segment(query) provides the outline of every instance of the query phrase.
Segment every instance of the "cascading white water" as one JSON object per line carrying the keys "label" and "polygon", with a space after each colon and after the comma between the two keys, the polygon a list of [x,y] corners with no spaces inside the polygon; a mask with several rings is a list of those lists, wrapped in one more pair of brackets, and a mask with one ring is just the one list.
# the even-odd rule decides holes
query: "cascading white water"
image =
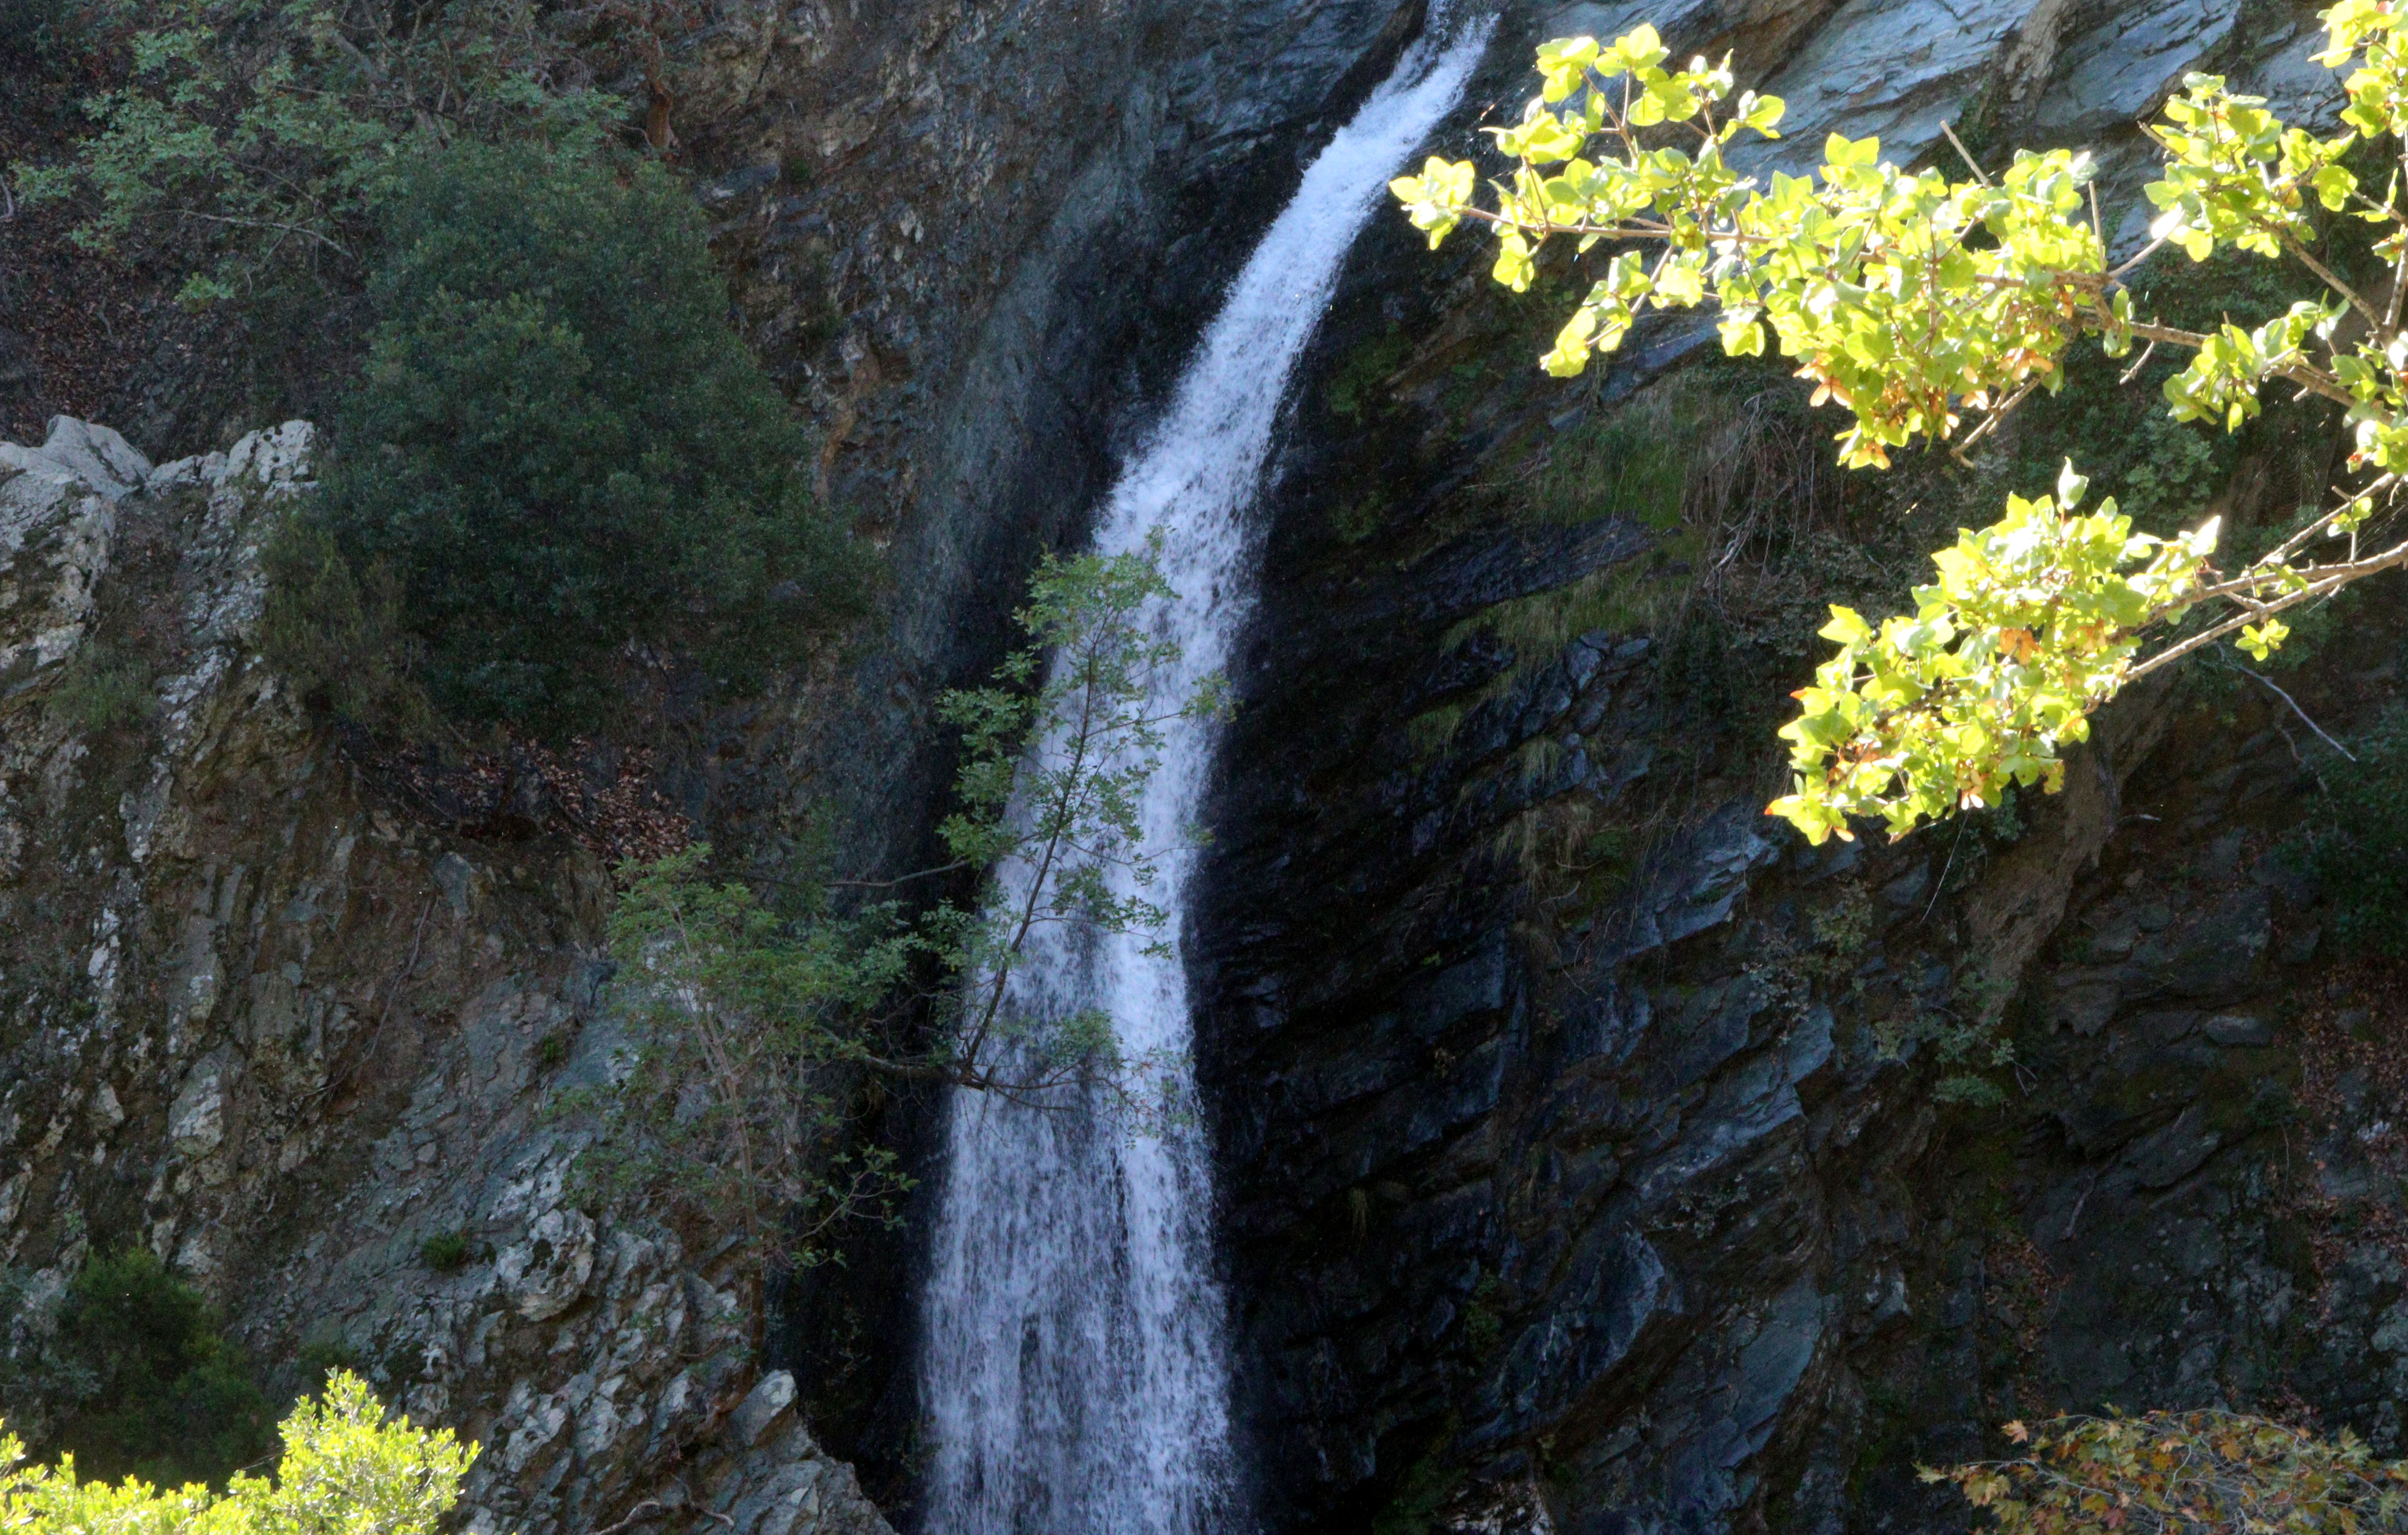
{"label": "cascading white water", "polygon": [[[1232,1476],[1224,1300],[1211,1272],[1211,1178],[1209,1146],[1192,1124],[1132,1136],[1098,1102],[1081,1100],[1039,1109],[957,1088],[949,1106],[947,1159],[926,1295],[922,1399],[932,1442],[922,1528],[933,1535],[1234,1535],[1250,1527]],[[1168,537],[1162,567],[1179,597],[1146,617],[1181,641],[1182,661],[1158,681],[1158,702],[1174,703],[1224,667],[1251,601],[1258,530],[1250,515],[1289,375],[1328,302],[1342,259],[1402,163],[1458,98],[1485,42],[1488,23],[1448,30],[1438,21],[1317,158],[1232,287],[1160,425],[1125,469],[1098,522],[1099,552],[1138,551],[1158,529]],[[1142,807],[1149,847],[1164,854],[1154,897],[1168,914],[1161,935],[1107,936],[1041,928],[1010,983],[1014,1007],[1036,1015],[1101,1006],[1128,1054],[1184,1060],[1191,1035],[1186,980],[1179,952],[1191,834],[1215,736],[1208,722],[1173,721]],[[1002,882],[1016,905],[1032,874],[1007,867]]]}

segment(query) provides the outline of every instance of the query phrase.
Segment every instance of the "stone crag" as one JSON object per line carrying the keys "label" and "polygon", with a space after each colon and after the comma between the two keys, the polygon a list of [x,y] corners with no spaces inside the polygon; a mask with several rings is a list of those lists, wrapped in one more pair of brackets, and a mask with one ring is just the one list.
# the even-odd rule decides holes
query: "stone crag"
{"label": "stone crag", "polygon": [[[1203,1033],[1224,1155],[1228,1244],[1264,1488],[1280,1528],[1605,1531],[1963,1528],[1962,1503],[1915,1484],[1912,1463],[1977,1456],[2004,1418],[2092,1405],[2302,1400],[2392,1446],[2398,1406],[2337,1363],[2378,1336],[2398,1290],[2390,1247],[2347,1232],[2388,1215],[2284,1182],[2307,1131],[2284,1128],[2299,1054],[2336,1049],[2278,957],[2289,914],[2266,857],[2303,782],[2271,696],[2238,700],[2231,725],[2202,728],[2197,696],[2143,689],[2112,710],[2068,790],[2009,826],[1928,833],[1897,848],[1807,850],[1756,810],[1781,779],[1767,736],[1804,654],[1738,674],[1727,659],[1761,644],[1685,590],[1696,481],[1669,510],[1617,499],[1612,466],[1565,501],[1550,465],[1612,430],[1627,461],[1694,427],[1683,414],[1725,371],[1680,394],[1698,334],[1670,323],[1638,335],[1607,378],[1552,382],[1531,366],[1557,311],[1495,294],[1480,247],[1435,258],[1384,223],[1364,240],[1300,391],[1297,427],[1276,476],[1263,614],[1243,661],[1197,940],[1211,972]],[[1790,112],[1761,164],[1799,170],[1828,132],[1879,136],[1892,158],[1938,155],[1943,120],[1992,154],[2018,143],[2093,146],[2110,208],[2129,203],[2150,160],[2133,122],[2192,69],[2226,71],[2310,122],[2332,110],[2305,10],[2214,5],[1934,7],[1861,0],[1834,8],[1600,6],[1509,10],[1495,89],[1515,100],[1527,40],[1656,21],[1674,48],[1731,46]],[[1948,1030],[1975,1019],[2016,1042],[2018,1097],[1985,1114],[1934,1102]],[[2389,1133],[2385,1093],[2329,1060],[2319,1147]],[[2327,674],[2326,724],[2363,717],[2387,692]],[[1509,585],[1487,579],[1534,542],[1561,543]],[[1816,604],[1849,579],[1841,562],[1808,579]],[[1779,619],[1810,634],[1818,605]],[[1818,516],[1802,492],[1776,515]]]}
{"label": "stone crag", "polygon": [[[1678,325],[1643,333],[1610,378],[1554,383],[1531,367],[1553,315],[1491,293],[1473,240],[1436,256],[1391,217],[1365,238],[1305,371],[1270,483],[1261,615],[1245,652],[1195,935],[1256,1490],[1275,1528],[1624,1532],[1963,1528],[1911,1464],[1978,1453],[1997,1420],[2067,1406],[2296,1399],[2397,1451],[2408,1346],[2391,1013],[2376,978],[2318,955],[2316,896],[2269,854],[2312,776],[2271,696],[2157,692],[2119,704],[2062,798],[1888,848],[1803,850],[1756,813],[1770,766],[1760,718],[1802,651],[1741,674],[1714,660],[1766,646],[1675,598],[1711,551],[1621,480],[1538,505],[1552,456],[1610,430],[1641,445],[1707,431],[1670,386],[1723,376]],[[909,1232],[761,1311],[725,1258],[575,1191],[576,1126],[543,1107],[608,1059],[603,854],[554,801],[618,787],[600,760],[507,815],[441,815],[304,720],[251,653],[261,520],[307,483],[311,434],[297,423],[158,467],[112,432],[62,420],[42,447],[0,450],[0,1259],[22,1283],[15,1347],[93,1243],[144,1242],[202,1284],[284,1388],[310,1360],[353,1362],[405,1408],[482,1441],[469,1526],[561,1535],[636,1519],[749,1535],[884,1529],[835,1445],[907,1525],[913,1450]],[[1035,553],[1070,540],[1299,162],[1426,18],[1414,2],[733,5],[667,61],[680,130],[752,338],[823,429],[822,484],[891,554],[895,595],[866,659],[737,710],[665,721],[652,781],[700,831],[766,850],[816,817],[862,871],[906,868],[925,841],[945,763],[930,701],[989,665]],[[1654,19],[1680,47],[1730,47],[1750,80],[1790,99],[1786,165],[1835,129],[1928,157],[1947,120],[1985,157],[2017,142],[2093,142],[2120,207],[2147,162],[2132,121],[2192,67],[2226,70],[2307,117],[2329,109],[2303,9],[2259,0],[1511,4],[1446,151],[1472,152],[1477,119],[1526,94],[1530,42]],[[2015,1097],[1985,1116],[1934,1102],[1947,1029],[1972,1018],[2015,1041]],[[2294,690],[2337,730],[2384,707],[2391,673],[2360,656]],[[920,1137],[908,1101],[882,1129],[909,1153]],[[1823,538],[1803,490],[1776,510]]]}
{"label": "stone crag", "polygon": [[[552,1090],[603,1069],[609,1032],[595,1007],[606,968],[592,956],[609,885],[593,853],[560,835],[480,842],[432,831],[369,789],[333,739],[305,724],[249,648],[261,600],[257,541],[280,500],[307,491],[313,433],[304,422],[244,438],[228,452],[153,466],[113,432],[60,418],[41,449],[0,446],[0,1258],[23,1281],[7,1346],[23,1350],[93,1243],[147,1243],[227,1307],[239,1342],[288,1389],[309,1359],[358,1367],[414,1418],[454,1425],[484,1444],[466,1494],[473,1528],[586,1529],[638,1500],[724,1513],[743,1532],[882,1531],[886,1525],[795,1420],[793,1378],[761,1371],[747,1348],[755,1327],[728,1272],[655,1225],[572,1198],[565,1179],[580,1136],[541,1109]],[[134,698],[111,718],[79,717],[73,689],[112,676]],[[426,1255],[436,1238],[453,1240],[452,1259]]]}

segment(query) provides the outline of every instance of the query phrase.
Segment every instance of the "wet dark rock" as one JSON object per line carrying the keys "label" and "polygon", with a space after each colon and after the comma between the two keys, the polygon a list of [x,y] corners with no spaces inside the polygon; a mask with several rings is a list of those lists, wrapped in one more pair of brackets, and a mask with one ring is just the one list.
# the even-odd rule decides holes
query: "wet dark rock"
{"label": "wet dark rock", "polygon": [[[1543,655],[1482,616],[1604,572],[1652,569],[1648,530],[1609,514],[1581,527],[1500,519],[1470,488],[1497,460],[1598,418],[1701,338],[1670,324],[1639,338],[1595,394],[1530,378],[1515,334],[1455,344],[1446,365],[1482,375],[1468,407],[1410,392],[1340,419],[1321,393],[1356,346],[1436,330],[1476,286],[1477,265],[1375,223],[1299,381],[1298,426],[1273,475],[1262,613],[1232,671],[1239,693],[1195,926],[1205,1078],[1217,1110],[1246,1413],[1279,1528],[1367,1528],[1406,1487],[1453,1477],[1436,1529],[1555,1530],[1627,1534],[1776,1526],[1820,1531],[1962,1528],[1962,1511],[1913,1482],[1912,1461],[1979,1455],[2016,1369],[2062,1391],[2199,1393],[2268,1353],[2302,1292],[2250,1179],[2290,1101],[2264,1056],[2284,1040],[2262,998],[2278,931],[2314,895],[2276,878],[2242,808],[2279,802],[2280,734],[2252,723],[2143,822],[2127,801],[2173,714],[2156,681],[2108,710],[2059,797],[2026,800],[2023,833],[1945,881],[1931,845],[1805,847],[1747,800],[1683,805],[1627,855],[1607,898],[1579,909],[1512,830],[1540,811],[1616,826],[1692,766],[1656,647],[1589,632]],[[1789,79],[1792,119],[1918,144],[1976,91],[2004,124],[2063,110],[2070,70],[2111,95],[2225,48],[2237,79],[2287,70],[2292,32],[2248,40],[2213,15],[1874,5],[1784,7],[1749,25],[1705,6],[1666,19],[1677,48],[1728,31]],[[1989,1018],[2013,1036],[2020,1062],[1997,1136],[1928,1102],[1937,1053],[1897,1020]],[[2106,884],[2101,867],[2171,813],[2180,880]],[[1846,954],[1796,962],[1842,901],[1860,913]],[[2126,115],[2101,149],[2114,167],[2141,163]],[[1424,710],[1467,705],[1441,742]],[[1557,22],[1512,10],[1507,29]]]}
{"label": "wet dark rock", "polygon": [[2173,1184],[2198,1169],[2222,1142],[2219,1134],[2207,1126],[2204,1107],[2194,1103],[2172,1123],[2134,1142],[2124,1154],[2124,1162],[2131,1168],[2136,1184],[2142,1188],[2160,1188]]}
{"label": "wet dark rock", "polygon": [[2200,1000],[2215,1000],[2234,996],[2257,979],[2272,940],[2269,902],[2265,891],[2252,887],[2229,893],[2177,927],[2136,951],[2134,961],[2154,983],[2173,995]]}
{"label": "wet dark rock", "polygon": [[1542,525],[1468,536],[1435,552],[1412,572],[1406,589],[1420,622],[1436,624],[1451,623],[1504,601],[1565,585],[1595,570],[1627,560],[1649,548],[1653,540],[1643,528],[1614,518],[1573,525]]}
{"label": "wet dark rock", "polygon": [[1749,872],[1777,856],[1775,844],[1756,831],[1761,813],[1753,806],[1736,805],[1725,808],[1697,830],[1674,843],[1652,861],[1638,888],[1614,921],[1620,931],[1600,954],[1602,963],[1621,962],[1689,938],[1726,920],[1746,886]]}
{"label": "wet dark rock", "polygon": [[2274,1032],[2271,1025],[2260,1017],[2245,1014],[2219,1014],[2207,1020],[2201,1028],[2205,1036],[2219,1045],[2242,1048],[2262,1047],[2273,1041]]}

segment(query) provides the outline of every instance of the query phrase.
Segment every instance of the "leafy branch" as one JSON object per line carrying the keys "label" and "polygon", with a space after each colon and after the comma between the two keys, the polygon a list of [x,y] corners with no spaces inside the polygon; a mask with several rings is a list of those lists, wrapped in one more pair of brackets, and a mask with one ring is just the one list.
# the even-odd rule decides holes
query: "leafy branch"
{"label": "leafy branch", "polygon": [[[206,304],[290,284],[356,280],[376,206],[392,191],[394,169],[408,150],[467,140],[536,139],[575,160],[596,152],[626,105],[597,87],[591,60],[514,0],[469,0],[445,7],[396,7],[380,0],[172,0],[161,5],[103,0],[93,7],[92,36],[122,43],[122,81],[81,103],[97,130],[64,162],[17,167],[26,203],[79,198],[83,213],[74,237],[88,249],[107,250],[167,224],[192,226],[186,251],[206,260],[181,292],[187,303]],[[633,7],[616,3],[600,9],[649,35]]]}
{"label": "leafy branch", "polygon": [[[2396,171],[2378,198],[2344,159],[2408,125],[2408,55],[2389,0],[2345,0],[2326,12],[2328,67],[2350,68],[2343,132],[2326,138],[2288,125],[2215,76],[2191,75],[2149,131],[2166,157],[2147,247],[2111,269],[2090,159],[2080,151],[2019,152],[2003,173],[1961,180],[1882,161],[1878,140],[1829,136],[1816,178],[1741,176],[1727,154],[1742,132],[1776,138],[1784,103],[1751,92],[1716,115],[1735,86],[1727,60],[1674,71],[1653,27],[1616,39],[1562,38],[1538,50],[1543,86],[1516,126],[1490,130],[1512,167],[1481,204],[1472,164],[1436,157],[1392,190],[1435,247],[1466,220],[1489,225],[1498,240],[1494,280],[1525,292],[1549,242],[1615,246],[1541,365],[1569,378],[1620,346],[1644,309],[1713,306],[1727,353],[1761,355],[1769,341],[1852,421],[1839,438],[1843,466],[1886,468],[1890,451],[1916,440],[1978,442],[2036,389],[2062,387],[2064,349],[2087,336],[2118,358],[2141,342],[2192,353],[2163,389],[2174,418],[2244,425],[2272,381],[2343,406],[2355,436],[2351,467],[2372,478],[2275,549],[2234,573],[2214,567],[2215,524],[2172,541],[2134,535],[2111,500],[2081,513],[2082,480],[2069,465],[2057,496],[2009,501],[2006,519],[1935,557],[1942,580],[1916,592],[1917,613],[1875,626],[1842,609],[1822,634],[1841,644],[1788,726],[1795,790],[1770,807],[1818,842],[1869,814],[1900,836],[1926,818],[1993,803],[2008,783],[2061,783],[2060,748],[2086,739],[2088,713],[2128,683],[2228,635],[2260,661],[2289,634],[2278,614],[2408,560],[2408,543],[2361,554],[2358,535],[2390,506],[2408,459],[2408,340],[2401,329],[2408,246]],[[2128,278],[2169,245],[2200,262],[2225,247],[2301,266],[2329,293],[2256,324],[2193,332],[2140,313]],[[2369,294],[2318,256],[2316,208],[2382,225],[2387,286]],[[2313,539],[2347,538],[2345,558],[2302,561]],[[2206,603],[2234,610],[2184,631]]]}
{"label": "leafy branch", "polygon": [[939,716],[963,731],[955,811],[939,828],[952,858],[883,885],[973,868],[984,872],[974,900],[940,900],[913,916],[894,900],[839,912],[825,881],[793,886],[783,907],[766,905],[748,883],[710,880],[708,847],[633,868],[610,928],[629,1039],[607,1086],[569,1096],[568,1106],[595,1111],[601,1136],[586,1155],[585,1172],[609,1193],[640,1194],[701,1225],[733,1228],[774,1265],[825,1262],[843,1225],[885,1218],[910,1183],[892,1155],[853,1132],[869,1082],[948,1084],[1043,1108],[1064,1108],[1072,1090],[1096,1085],[1142,1109],[1149,1078],[1163,1063],[1123,1054],[1109,1015],[1094,1008],[1057,1012],[1024,1004],[1014,983],[1040,930],[1072,924],[1096,935],[1153,934],[1165,915],[1147,897],[1162,850],[1147,845],[1141,806],[1170,722],[1213,714],[1223,704],[1216,680],[1181,695],[1168,682],[1181,653],[1148,620],[1173,595],[1158,570],[1159,541],[1133,553],[1044,560],[1015,619],[1028,642],[1005,660],[990,686],[945,695]]}

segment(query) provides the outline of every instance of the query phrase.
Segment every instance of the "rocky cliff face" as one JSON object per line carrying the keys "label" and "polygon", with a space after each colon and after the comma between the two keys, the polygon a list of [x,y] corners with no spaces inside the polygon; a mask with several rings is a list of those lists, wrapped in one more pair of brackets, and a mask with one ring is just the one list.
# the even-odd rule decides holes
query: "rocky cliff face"
{"label": "rocky cliff face", "polygon": [[[2406,1298],[2384,983],[2316,959],[2315,897],[2264,856],[2307,771],[2271,696],[2150,696],[2121,706],[2062,800],[1890,849],[1805,854],[1761,820],[1763,711],[1813,622],[1778,614],[1791,649],[1698,624],[1682,595],[1710,555],[1632,463],[1703,434],[1752,463],[1780,455],[1683,391],[1697,334],[1654,332],[1612,377],[1563,386],[1535,373],[1547,311],[1494,296],[1467,241],[1436,261],[1387,219],[1365,240],[1310,366],[1270,490],[1263,614],[1242,667],[1200,930],[1208,1055],[1259,1491],[1280,1528],[1604,1531],[1956,1528],[1906,1468],[1975,1451],[1985,1424],[2058,1406],[2296,1398],[2396,1449]],[[469,1523],[547,1535],[642,1517],[747,1535],[884,1528],[819,1438],[862,1451],[909,1522],[909,1251],[867,1254],[854,1280],[788,1298],[768,1341],[725,1262],[568,1183],[577,1131],[542,1106],[608,1054],[598,819],[650,782],[704,829],[768,846],[824,798],[852,862],[893,868],[925,835],[939,764],[927,700],[985,664],[1033,552],[1070,538],[1305,153],[1425,19],[1416,2],[906,4],[732,8],[671,62],[678,116],[755,338],[824,426],[824,487],[890,546],[897,582],[886,639],[855,673],[719,717],[672,721],[651,776],[604,761],[458,794],[358,768],[250,658],[259,518],[307,482],[309,432],[298,423],[156,468],[113,433],[63,421],[41,448],[0,448],[0,1259],[26,1284],[16,1345],[93,1241],[143,1241],[204,1281],[260,1359],[354,1361],[404,1405],[484,1441]],[[1723,48],[1791,106],[1789,154],[1838,130],[1926,155],[1944,119],[1986,156],[2014,142],[2095,142],[2124,190],[2145,163],[2130,122],[2192,67],[2231,71],[2305,116],[2328,109],[2303,10],[2248,0],[1624,4],[1512,5],[1450,149],[1469,153],[1475,117],[1522,97],[1529,42],[1655,19],[1680,46]],[[2027,1067],[2009,1107],[1984,1116],[1934,1105],[1938,1029],[1961,1016],[2006,1018]],[[1770,468],[1763,503],[1819,543],[1813,584],[1878,592],[1899,574],[1827,526],[1823,481]],[[2355,662],[2324,669],[2301,699],[2336,729],[2381,706],[2390,673]],[[2231,494],[2273,495],[2262,463]]]}
{"label": "rocky cliff face", "polygon": [[[847,858],[870,868],[910,854],[932,818],[928,696],[992,657],[1025,564],[1070,531],[1251,236],[1283,196],[1299,145],[1369,87],[1421,20],[1414,3],[1196,7],[1037,3],[997,11],[946,3],[882,10],[735,8],[668,61],[681,124],[758,342],[826,426],[823,488],[894,546],[899,600],[865,676],[709,718],[675,719],[649,766],[607,760],[469,787],[358,768],[337,741],[307,726],[250,654],[259,527],[275,501],[306,488],[310,431],[300,423],[158,468],[113,431],[61,419],[43,446],[0,448],[0,1028],[12,1058],[1,1117],[0,1258],[26,1286],[14,1343],[29,1346],[91,1245],[145,1242],[202,1284],[284,1387],[317,1361],[353,1364],[415,1415],[453,1424],[488,1445],[469,1491],[476,1528],[589,1529],[628,1513],[771,1531],[884,1528],[796,1419],[796,1384],[764,1357],[849,1358],[902,1401],[905,1336],[859,1333],[908,1315],[908,1288],[796,1299],[787,1326],[759,1314],[726,1263],[579,1197],[566,1175],[578,1138],[543,1111],[552,1093],[599,1070],[609,1044],[596,949],[609,894],[594,824],[655,789],[696,825],[771,849],[825,796],[843,804]],[[134,414],[153,441],[208,435],[205,395],[148,390]],[[61,701],[90,681],[117,700],[95,713]],[[865,1285],[894,1277],[871,1254]]]}
{"label": "rocky cliff face", "polygon": [[[2302,1399],[2363,1433],[2395,1436],[2396,1405],[2337,1363],[2381,1331],[2397,1285],[2387,1244],[2312,1227],[2341,1208],[2281,1171],[2382,1120],[2363,1064],[2314,1066],[2344,1000],[2308,1003],[2279,959],[2309,943],[2267,850],[2301,781],[2270,695],[2206,707],[2160,694],[2123,702],[2067,794],[2019,821],[1813,856],[1756,811],[1779,777],[1764,733],[1806,657],[1718,612],[1692,562],[1765,555],[1743,526],[1698,546],[1700,483],[1763,441],[1692,405],[1731,387],[1755,409],[1779,387],[1706,367],[1663,380],[1699,337],[1671,325],[1640,337],[1609,379],[1552,383],[1528,366],[1553,321],[1485,289],[1479,251],[1434,262],[1405,231],[1368,236],[1325,335],[1276,484],[1265,613],[1242,672],[1199,946],[1211,956],[1211,1076],[1220,1088],[1230,1263],[1247,1343],[1264,1485],[1284,1528],[1643,1529],[1961,1528],[1963,1510],[1915,1486],[1911,1462],[1971,1456],[2005,1417],[2092,1405]],[[1828,8],[1602,6],[1511,13],[1496,91],[1518,98],[1522,40],[1656,20],[1676,47],[1730,45],[1790,107],[1780,165],[1842,131],[1914,159],[1953,121],[1985,155],[2017,143],[2090,143],[2104,158],[2109,207],[2128,201],[2148,161],[2131,123],[2193,68],[2232,73],[2312,122],[2333,106],[2307,54],[2307,13],[2215,5],[1929,7],[1868,0]],[[1937,1043],[1955,1020],[2000,1019],[2023,1055],[2019,1097],[1985,1114],[1934,1104]],[[1865,578],[1840,542],[1805,554],[1825,492],[1790,471],[1777,503],[1821,596]],[[2290,1127],[2294,1074],[2322,1070],[2340,1097]],[[2351,719],[2384,688],[2333,674],[2317,707]],[[1689,483],[1651,492],[1645,466],[1670,444]],[[1803,603],[1771,622],[1813,628]]]}
{"label": "rocky cliff face", "polygon": [[[639,1216],[573,1198],[565,1181],[580,1136],[542,1111],[551,1090],[605,1069],[592,941],[608,884],[593,850],[558,835],[460,838],[429,832],[401,797],[367,786],[329,738],[308,727],[248,649],[260,601],[257,540],[279,501],[307,491],[312,432],[304,422],[244,438],[229,452],[153,466],[114,432],[62,418],[39,450],[0,444],[0,1258],[21,1283],[7,1347],[30,1355],[65,1284],[95,1242],[148,1244],[228,1307],[241,1344],[290,1389],[311,1360],[360,1368],[414,1418],[454,1425],[487,1446],[469,1482],[467,1523],[478,1529],[585,1530],[639,1500],[723,1516],[745,1531],[884,1531],[882,1518],[794,1419],[794,1379],[758,1370],[752,1319],[727,1270]],[[104,714],[67,700],[107,683],[124,706]]]}

